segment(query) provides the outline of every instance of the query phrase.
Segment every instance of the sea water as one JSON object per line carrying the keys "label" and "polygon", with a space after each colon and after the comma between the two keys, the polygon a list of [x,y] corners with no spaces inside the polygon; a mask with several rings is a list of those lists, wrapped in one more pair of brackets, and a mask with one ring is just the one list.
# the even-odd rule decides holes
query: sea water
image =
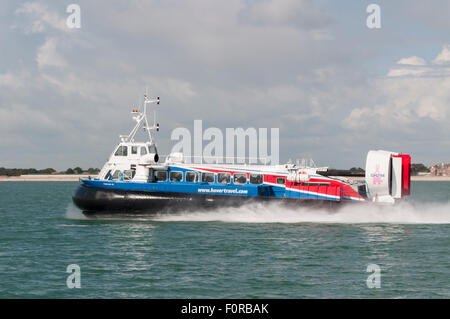
{"label": "sea water", "polygon": [[[243,207],[155,216],[109,216],[88,218],[71,203],[71,194],[79,183],[73,182],[1,182],[0,190],[0,298],[450,298],[450,182],[412,182],[412,196],[396,206],[347,205],[333,211],[304,208],[293,209],[275,205],[251,204]],[[373,265],[379,267],[379,289],[367,283],[372,273]],[[79,288],[69,288],[73,275],[71,265],[79,266]]]}

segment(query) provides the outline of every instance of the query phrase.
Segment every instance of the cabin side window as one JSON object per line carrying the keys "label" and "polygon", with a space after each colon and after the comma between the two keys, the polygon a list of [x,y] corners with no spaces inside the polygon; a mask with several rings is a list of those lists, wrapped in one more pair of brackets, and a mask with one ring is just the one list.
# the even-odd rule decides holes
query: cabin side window
{"label": "cabin side window", "polygon": [[205,183],[205,182],[208,183],[214,183],[214,173],[202,173],[201,178],[202,182]]}
{"label": "cabin side window", "polygon": [[198,182],[199,180],[199,173],[197,172],[186,172],[185,177],[185,181],[188,182]]}
{"label": "cabin side window", "polygon": [[276,179],[276,183],[279,184],[285,184],[285,178],[279,177]]}
{"label": "cabin side window", "polygon": [[152,153],[156,154],[157,152],[156,146],[152,144],[153,145],[149,145],[148,148],[149,153],[152,154]]}
{"label": "cabin side window", "polygon": [[116,170],[116,172],[115,170],[112,176],[112,179],[119,179],[121,176],[121,172],[120,170]]}
{"label": "cabin side window", "polygon": [[180,171],[171,171],[169,175],[170,181],[173,182],[181,182],[183,179],[183,173]]}
{"label": "cabin side window", "polygon": [[111,174],[112,170],[109,170],[106,174],[104,178],[105,180],[109,180],[110,179],[112,175]]}
{"label": "cabin side window", "polygon": [[250,184],[262,184],[263,182],[263,175],[261,174],[250,174]]}
{"label": "cabin side window", "polygon": [[130,180],[134,177],[133,170],[125,170],[123,173],[124,180]]}
{"label": "cabin side window", "polygon": [[137,146],[132,146],[131,149],[131,154],[135,154],[133,155],[137,154],[138,148]]}
{"label": "cabin side window", "polygon": [[167,171],[155,171],[154,174],[155,180],[156,182],[161,181],[166,181],[167,179]]}
{"label": "cabin side window", "polygon": [[234,176],[234,183],[237,184],[246,184],[247,180],[247,174],[245,173],[235,173]]}
{"label": "cabin side window", "polygon": [[229,173],[218,173],[218,183],[222,183],[226,184],[231,182],[231,174]]}
{"label": "cabin side window", "polygon": [[117,156],[127,156],[128,154],[128,148],[129,147],[121,145],[123,146],[119,146],[114,155]]}
{"label": "cabin side window", "polygon": [[140,155],[143,156],[147,154],[147,149],[145,147],[141,147],[140,150]]}

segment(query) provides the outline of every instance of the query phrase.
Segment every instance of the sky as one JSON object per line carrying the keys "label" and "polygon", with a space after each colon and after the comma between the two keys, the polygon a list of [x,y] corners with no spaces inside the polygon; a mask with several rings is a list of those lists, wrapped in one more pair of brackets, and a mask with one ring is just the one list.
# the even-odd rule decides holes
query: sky
{"label": "sky", "polygon": [[[168,154],[176,141],[170,140],[171,132],[178,127],[193,129],[194,120],[202,119],[204,128],[279,128],[280,162],[311,157],[317,165],[340,168],[363,167],[368,149],[382,149],[411,154],[413,162],[429,165],[440,162],[450,162],[450,8],[450,2],[442,0],[418,1],[249,0],[83,1],[24,1],[2,0],[0,4],[0,167],[40,168],[101,167],[119,141],[119,135],[129,133],[133,126],[130,111],[141,103],[147,87],[150,95],[162,98],[157,114],[161,129],[157,137],[160,154]],[[381,28],[368,29],[366,7],[374,2],[380,6]],[[80,6],[81,28],[68,28],[66,21],[70,14],[65,10],[72,3]]]}

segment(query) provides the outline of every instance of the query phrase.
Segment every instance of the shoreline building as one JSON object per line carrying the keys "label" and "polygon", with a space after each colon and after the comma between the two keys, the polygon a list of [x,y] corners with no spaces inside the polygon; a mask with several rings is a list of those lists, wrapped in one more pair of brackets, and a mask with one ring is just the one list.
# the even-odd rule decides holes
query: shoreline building
{"label": "shoreline building", "polygon": [[432,165],[430,168],[430,175],[439,176],[450,176],[450,163],[437,163],[439,164]]}

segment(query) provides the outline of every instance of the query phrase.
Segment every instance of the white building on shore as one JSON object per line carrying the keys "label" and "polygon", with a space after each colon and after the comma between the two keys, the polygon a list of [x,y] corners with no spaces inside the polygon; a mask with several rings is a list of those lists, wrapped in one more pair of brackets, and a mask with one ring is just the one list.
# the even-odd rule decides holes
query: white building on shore
{"label": "white building on shore", "polygon": [[450,176],[450,163],[439,163],[430,167],[430,174],[436,176]]}

